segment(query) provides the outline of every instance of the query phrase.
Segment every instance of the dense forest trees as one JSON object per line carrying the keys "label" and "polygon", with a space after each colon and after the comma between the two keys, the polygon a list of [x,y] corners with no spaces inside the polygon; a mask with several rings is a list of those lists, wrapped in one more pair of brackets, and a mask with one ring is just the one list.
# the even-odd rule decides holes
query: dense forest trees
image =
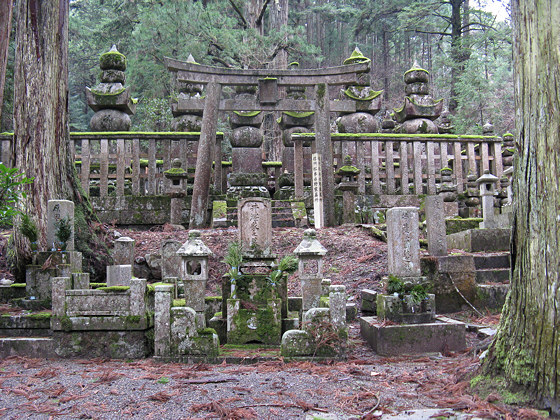
{"label": "dense forest trees", "polygon": [[503,310],[498,334],[489,352],[486,368],[490,381],[498,388],[504,384],[517,394],[518,400],[533,397],[556,416],[560,415],[560,377],[557,372],[560,362],[560,320],[559,316],[560,292],[560,232],[558,225],[560,218],[560,192],[558,188],[560,161],[560,98],[558,94],[560,87],[560,26],[560,8],[556,0],[514,0],[515,38],[515,63],[517,155],[514,166],[515,215],[511,249],[513,271],[510,292]]}
{"label": "dense forest trees", "polygon": [[[169,76],[163,63],[163,56],[186,59],[191,53],[198,62],[211,65],[254,68],[282,67],[295,60],[303,67],[340,65],[357,45],[372,61],[373,88],[385,90],[385,108],[397,107],[404,97],[402,76],[415,60],[432,74],[433,95],[455,106],[454,124],[459,132],[480,133],[485,122],[492,121],[498,134],[513,129],[513,93],[511,57],[511,30],[508,22],[498,22],[495,16],[479,8],[480,1],[386,0],[250,0],[162,1],[72,0],[70,4],[69,33],[69,94],[71,130],[87,130],[91,112],[86,105],[84,88],[96,84],[98,56],[114,44],[128,57],[127,83],[141,100],[133,124],[133,130],[165,130],[169,128],[170,114],[168,103],[173,91]],[[12,114],[13,58],[8,57],[7,80],[4,110]],[[2,131],[13,129],[9,119],[3,118]]]}

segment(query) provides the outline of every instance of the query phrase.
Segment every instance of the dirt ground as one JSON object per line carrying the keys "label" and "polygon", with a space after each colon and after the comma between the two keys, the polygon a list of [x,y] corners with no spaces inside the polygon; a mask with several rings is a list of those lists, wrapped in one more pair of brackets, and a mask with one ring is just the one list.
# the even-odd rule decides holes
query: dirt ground
{"label": "dirt ground", "polygon": [[[237,419],[294,419],[305,418],[376,419],[393,413],[404,419],[407,410],[433,408],[443,418],[450,418],[452,410],[491,419],[540,419],[536,410],[505,405],[495,393],[485,397],[470,394],[469,381],[480,365],[478,354],[482,339],[474,332],[467,333],[468,348],[465,352],[388,358],[376,355],[359,336],[359,325],[354,321],[350,326],[350,349],[347,361],[324,363],[309,361],[285,363],[281,358],[252,364],[250,354],[237,354],[236,357],[247,356],[246,364],[222,364],[218,365],[161,363],[152,359],[119,361],[115,360],[50,360],[13,357],[0,361],[0,417],[7,419],[38,418],[84,419],[139,418],[179,419],[210,418]],[[318,239],[329,251],[325,258],[326,276],[335,284],[345,284],[350,300],[359,303],[359,291],[365,288],[381,290],[380,278],[386,274],[386,244],[372,237],[364,230],[357,227],[340,227],[318,231]],[[210,261],[210,278],[207,294],[218,294],[220,277],[226,270],[225,264],[221,263],[229,243],[236,239],[237,229],[202,230],[202,238],[215,254]],[[165,227],[148,231],[117,230],[121,234],[136,239],[136,257],[158,252],[162,239],[186,240],[188,233]],[[273,232],[273,247],[279,257],[292,252],[302,239],[302,229],[278,228]],[[467,314],[456,315],[472,325],[496,326],[500,316],[471,317]],[[295,295],[300,291],[296,279],[292,278],[289,284],[291,294]],[[0,277],[9,277],[4,260],[0,257]]]}

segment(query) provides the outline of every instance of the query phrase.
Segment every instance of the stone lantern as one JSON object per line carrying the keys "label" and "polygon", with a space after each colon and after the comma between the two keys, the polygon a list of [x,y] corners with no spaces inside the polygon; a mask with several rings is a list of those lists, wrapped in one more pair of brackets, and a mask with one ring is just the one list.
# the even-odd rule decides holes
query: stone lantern
{"label": "stone lantern", "polygon": [[181,160],[176,158],[172,162],[172,168],[164,172],[165,177],[170,180],[170,184],[166,193],[171,197],[171,212],[170,223],[179,225],[182,221],[182,215],[183,203],[186,193],[186,180],[189,174],[182,168],[182,164]]}
{"label": "stone lantern", "polygon": [[304,237],[302,241],[294,251],[294,254],[299,257],[298,274],[301,282],[302,292],[302,307],[303,311],[318,307],[322,291],[321,282],[323,275],[323,258],[327,251],[316,238],[316,231],[313,229],[307,229],[304,233]]}
{"label": "stone lantern", "polygon": [[493,228],[497,227],[494,212],[494,196],[496,192],[496,186],[499,181],[499,178],[489,173],[489,170],[484,170],[484,174],[476,181],[479,186],[479,189],[482,202],[483,221],[480,225],[480,228]]}
{"label": "stone lantern", "polygon": [[336,174],[341,176],[341,181],[336,188],[342,192],[343,196],[343,223],[355,223],[355,198],[358,191],[358,182],[357,177],[361,171],[357,167],[353,166],[352,158],[348,155],[344,158],[344,166],[337,170]]}
{"label": "stone lantern", "polygon": [[205,293],[208,276],[208,259],[213,253],[203,242],[200,238],[200,231],[196,230],[190,230],[188,239],[179,249],[177,253],[181,258],[180,277],[183,282],[186,306],[196,310],[199,325],[204,326],[205,297]]}

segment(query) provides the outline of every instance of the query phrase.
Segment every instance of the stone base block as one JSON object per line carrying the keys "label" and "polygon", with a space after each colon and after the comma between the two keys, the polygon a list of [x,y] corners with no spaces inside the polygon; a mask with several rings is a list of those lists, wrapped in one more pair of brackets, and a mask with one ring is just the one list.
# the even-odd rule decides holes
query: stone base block
{"label": "stone base block", "polygon": [[498,285],[478,285],[477,290],[477,294],[476,299],[474,303],[478,309],[500,310],[503,306],[508,292],[510,288],[509,284],[500,284]]}
{"label": "stone base block", "polygon": [[0,285],[0,303],[7,303],[13,299],[24,298],[26,295],[26,289],[25,284],[21,283],[14,287],[15,283],[11,285]]}
{"label": "stone base block", "polygon": [[510,244],[510,239],[511,229],[473,229],[448,235],[447,236],[448,249],[461,249],[470,252],[485,252],[508,251]]}
{"label": "stone base block", "polygon": [[376,353],[386,356],[393,356],[407,354],[413,354],[464,350],[466,345],[465,336],[466,327],[464,323],[441,316],[436,316],[435,321],[430,323],[410,325],[389,325],[383,326],[377,317],[360,317],[361,335],[368,343]]}
{"label": "stone base block", "polygon": [[0,339],[0,358],[6,358],[12,356],[23,356],[35,358],[53,358],[57,357],[55,350],[55,344],[53,338],[43,337],[4,337]]}
{"label": "stone base block", "polygon": [[152,351],[152,347],[147,338],[145,331],[74,331],[72,332],[54,332],[53,334],[55,353],[61,357],[83,357],[92,358],[99,357],[117,359],[134,359],[147,357]]}

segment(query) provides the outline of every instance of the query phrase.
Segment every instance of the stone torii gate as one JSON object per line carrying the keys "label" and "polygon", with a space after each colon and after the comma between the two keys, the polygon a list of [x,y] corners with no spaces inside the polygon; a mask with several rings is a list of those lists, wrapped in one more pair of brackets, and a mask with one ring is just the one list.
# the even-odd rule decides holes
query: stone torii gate
{"label": "stone torii gate", "polygon": [[[190,229],[205,227],[207,223],[207,212],[213,151],[215,144],[218,113],[222,111],[270,111],[315,112],[315,135],[316,151],[321,157],[322,166],[321,171],[323,183],[323,199],[326,204],[322,208],[323,219],[326,226],[333,226],[335,222],[334,213],[334,188],[333,155],[330,131],[330,112],[356,112],[356,101],[330,101],[328,94],[330,85],[347,85],[356,83],[360,74],[369,72],[369,62],[317,69],[234,69],[209,66],[167,58],[164,58],[168,70],[176,75],[176,81],[194,84],[202,84],[206,86],[204,98],[179,99],[173,106],[173,112],[203,112],[203,117],[199,142],[191,207]],[[222,86],[239,86],[241,85],[259,86],[258,100],[253,101],[249,100],[221,99]],[[278,86],[314,86],[316,99],[279,99]],[[215,161],[220,162],[221,156],[216,152]]]}

